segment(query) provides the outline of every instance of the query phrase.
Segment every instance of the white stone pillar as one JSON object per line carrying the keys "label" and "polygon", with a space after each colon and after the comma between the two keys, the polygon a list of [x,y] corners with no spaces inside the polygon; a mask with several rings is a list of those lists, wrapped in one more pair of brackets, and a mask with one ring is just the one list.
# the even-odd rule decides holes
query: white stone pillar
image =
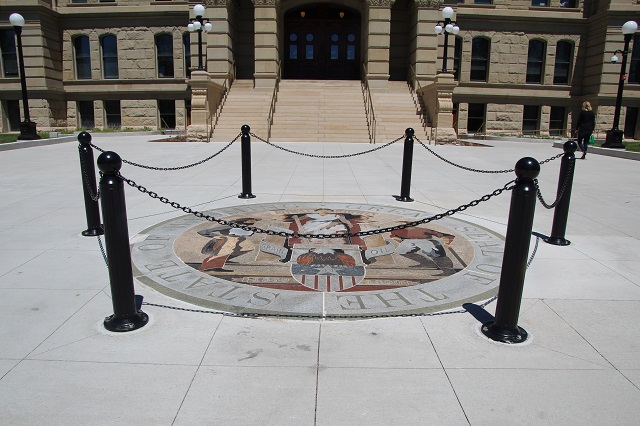
{"label": "white stone pillar", "polygon": [[[233,60],[233,54],[231,48],[232,44],[230,32],[229,17],[229,8],[234,6],[230,0],[208,0],[206,6],[206,16],[212,24],[212,29],[209,33],[202,32],[203,41],[203,45],[206,64],[205,68],[214,82],[222,84],[229,73],[230,67]],[[197,53],[198,49],[197,42],[197,33],[195,31],[192,36],[191,60],[192,64],[197,64]]]}
{"label": "white stone pillar", "polygon": [[389,60],[390,40],[391,18],[391,7],[396,0],[367,0],[369,8],[368,12],[368,34],[366,54],[367,73],[367,77],[369,85],[373,90],[378,89],[385,89],[388,87],[389,73]]}
{"label": "white stone pillar", "polygon": [[277,30],[277,10],[278,0],[252,0],[255,7],[255,20],[254,24],[255,38],[255,61],[254,84],[254,88],[274,89],[277,77],[279,56]]}

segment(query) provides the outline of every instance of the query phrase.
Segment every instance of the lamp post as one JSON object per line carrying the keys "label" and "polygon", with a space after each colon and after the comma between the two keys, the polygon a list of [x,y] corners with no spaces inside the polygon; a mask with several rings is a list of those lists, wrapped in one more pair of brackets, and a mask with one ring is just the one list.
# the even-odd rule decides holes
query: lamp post
{"label": "lamp post", "polygon": [[611,63],[617,63],[618,60],[617,53],[622,54],[622,62],[619,77],[613,125],[611,130],[607,131],[605,143],[601,146],[609,148],[619,148],[624,149],[624,146],[622,142],[624,132],[618,128],[620,116],[623,91],[626,78],[626,73],[627,59],[629,51],[629,45],[635,32],[638,30],[638,24],[634,21],[627,21],[622,27],[622,32],[624,36],[624,46],[623,50],[616,50],[611,59]]}
{"label": "lamp post", "polygon": [[25,23],[25,20],[23,16],[17,13],[10,14],[9,20],[14,29],[16,35],[18,54],[21,83],[21,87],[23,103],[24,119],[20,124],[20,135],[18,136],[18,140],[35,140],[40,138],[36,130],[36,123],[30,120],[25,72],[22,43],[21,39],[22,29]]}
{"label": "lamp post", "polygon": [[[189,32],[198,31],[198,70],[204,70],[203,64],[202,49],[202,32],[209,32],[212,28],[212,24],[210,23],[208,18],[204,18],[203,16],[205,12],[205,7],[200,4],[196,4],[193,9],[195,18],[191,19],[187,27]],[[206,23],[203,21],[206,20]]]}
{"label": "lamp post", "polygon": [[451,19],[454,14],[454,10],[450,7],[445,7],[442,11],[443,21],[438,21],[434,29],[435,33],[438,35],[444,32],[444,50],[443,57],[442,74],[447,72],[448,37],[449,33],[456,35],[460,30],[456,22]]}

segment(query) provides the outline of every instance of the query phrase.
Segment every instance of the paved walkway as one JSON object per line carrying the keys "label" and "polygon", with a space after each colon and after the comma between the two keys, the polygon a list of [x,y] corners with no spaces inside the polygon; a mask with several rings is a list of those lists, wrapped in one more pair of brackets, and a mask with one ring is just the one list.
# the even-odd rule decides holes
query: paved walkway
{"label": "paved walkway", "polygon": [[[640,170],[635,161],[594,155],[577,162],[567,235],[572,244],[562,248],[541,243],[527,273],[519,323],[532,337],[523,345],[511,346],[495,343],[479,334],[480,322],[491,318],[496,302],[473,312],[437,316],[359,320],[295,320],[276,318],[251,319],[143,306],[151,322],[136,332],[121,334],[106,333],[101,321],[113,312],[107,273],[96,239],[79,235],[86,228],[76,142],[0,152],[0,401],[0,424],[13,425],[431,425],[505,425],[524,424],[573,425],[636,425],[640,416],[640,224]],[[401,143],[364,156],[324,160],[290,154],[261,143],[253,144],[253,192],[258,198],[241,201],[239,144],[203,165],[175,172],[155,172],[125,165],[121,173],[163,196],[201,210],[275,202],[350,203],[408,208],[426,212],[444,212],[503,187],[515,175],[473,173],[450,166],[416,145],[412,192],[415,203],[399,203],[391,196],[400,193]],[[95,145],[118,152],[124,159],[155,166],[177,166],[197,161],[220,149],[224,144],[186,143],[147,143],[149,137],[93,135]],[[492,170],[512,168],[517,160],[528,155],[542,161],[560,152],[549,143],[500,142],[493,147],[436,146],[438,154],[467,167]],[[143,230],[184,215],[129,187],[126,192],[130,235],[134,241]],[[505,193],[453,217],[505,235],[510,195]],[[285,146],[308,153],[336,155],[367,150],[371,145],[292,143]],[[136,291],[146,302],[185,308],[199,308],[167,296],[136,280]],[[555,199],[559,160],[543,165],[539,184],[547,201]],[[549,234],[554,213],[537,204],[534,231],[545,236]]]}

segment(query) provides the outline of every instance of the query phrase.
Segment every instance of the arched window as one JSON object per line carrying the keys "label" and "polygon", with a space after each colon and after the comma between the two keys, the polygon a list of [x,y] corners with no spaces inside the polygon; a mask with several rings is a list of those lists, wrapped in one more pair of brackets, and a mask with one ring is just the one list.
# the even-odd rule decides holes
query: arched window
{"label": "arched window", "polygon": [[157,60],[158,78],[173,78],[174,76],[173,40],[172,34],[161,34],[156,37],[156,46]]}
{"label": "arched window", "polygon": [[186,77],[189,78],[191,77],[191,37],[189,32],[183,33],[183,44],[185,63]]}
{"label": "arched window", "polygon": [[564,85],[569,84],[569,80],[573,53],[573,44],[567,41],[561,41],[557,43],[554,71],[554,77],[553,84]]}
{"label": "arched window", "polygon": [[546,43],[541,40],[531,40],[529,44],[527,66],[526,83],[537,84],[542,84],[544,65],[544,60],[546,48]]}
{"label": "arched window", "polygon": [[90,54],[89,37],[85,35],[74,37],[73,42],[75,59],[76,71],[76,79],[91,79],[91,71]]}
{"label": "arched window", "polygon": [[489,61],[490,43],[489,39],[481,37],[477,37],[472,40],[472,51],[471,60],[470,81],[480,81],[487,82]]}
{"label": "arched window", "polygon": [[106,35],[101,38],[101,43],[103,66],[104,79],[115,79],[119,78],[118,62],[117,39],[115,35]]}
{"label": "arched window", "polygon": [[17,54],[15,36],[15,31],[12,29],[8,29],[4,30],[0,30],[0,48],[2,56],[2,69],[4,77],[19,77],[18,70]]}

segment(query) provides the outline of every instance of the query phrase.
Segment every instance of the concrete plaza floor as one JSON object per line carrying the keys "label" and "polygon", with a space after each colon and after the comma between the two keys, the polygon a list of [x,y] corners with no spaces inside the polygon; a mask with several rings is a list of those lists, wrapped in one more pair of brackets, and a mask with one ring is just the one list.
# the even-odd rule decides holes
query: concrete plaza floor
{"label": "concrete plaza floor", "polygon": [[[76,142],[66,143],[0,152],[0,424],[5,425],[473,425],[637,425],[640,417],[640,169],[637,161],[594,155],[577,161],[566,237],[573,243],[563,248],[541,242],[527,272],[519,323],[532,336],[525,344],[508,346],[488,340],[479,331],[480,321],[494,315],[495,301],[485,311],[437,316],[356,320],[300,320],[276,318],[249,319],[144,306],[151,323],[135,332],[119,334],[105,332],[101,321],[113,312],[107,271],[96,238],[80,236],[86,225]],[[399,193],[403,146],[401,142],[369,154],[341,159],[318,159],[290,154],[256,141],[253,145],[253,200],[241,200],[240,143],[202,165],[180,171],[157,172],[124,165],[122,174],[160,195],[200,210],[254,203],[294,201],[364,203],[406,207],[432,212],[446,211],[503,187],[515,175],[474,173],[450,166],[416,145],[411,195],[415,203],[399,203],[391,196]],[[225,144],[148,142],[154,136],[95,135],[92,142],[104,149],[115,151],[128,160],[162,168],[199,161],[222,148]],[[452,162],[481,170],[511,169],[519,158],[529,156],[542,160],[561,152],[550,143],[491,142],[492,147],[437,146],[432,148]],[[161,221],[184,215],[127,186],[126,191],[130,237]],[[505,193],[455,216],[505,235],[511,194]],[[336,155],[370,150],[370,145],[329,143],[289,143],[287,148],[315,154]],[[538,181],[547,202],[555,198],[560,161],[544,164]],[[136,291],[146,302],[188,308],[194,306],[170,298],[136,281]],[[533,232],[548,236],[554,212],[537,205]]]}

